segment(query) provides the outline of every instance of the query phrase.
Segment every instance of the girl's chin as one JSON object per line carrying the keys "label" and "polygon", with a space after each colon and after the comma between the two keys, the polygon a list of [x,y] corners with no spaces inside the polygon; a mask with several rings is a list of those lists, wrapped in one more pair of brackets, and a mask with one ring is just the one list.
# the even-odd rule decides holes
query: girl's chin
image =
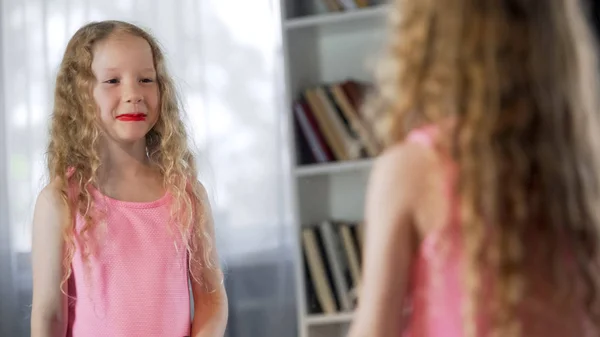
{"label": "girl's chin", "polygon": [[141,142],[141,141],[145,142],[145,139],[146,133],[140,133],[118,133],[109,138],[118,143],[129,144],[133,144],[137,142]]}
{"label": "girl's chin", "polygon": [[115,134],[116,138],[125,141],[133,142],[145,139],[146,134],[149,132],[149,128],[145,125],[133,125],[126,128],[121,128],[120,130],[116,130]]}

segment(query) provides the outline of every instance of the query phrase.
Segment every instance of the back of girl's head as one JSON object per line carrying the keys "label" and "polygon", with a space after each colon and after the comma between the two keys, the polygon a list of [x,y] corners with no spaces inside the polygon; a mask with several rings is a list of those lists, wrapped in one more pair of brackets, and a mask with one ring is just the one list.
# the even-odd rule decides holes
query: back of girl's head
{"label": "back of girl's head", "polygon": [[[50,138],[48,149],[48,168],[51,181],[60,181],[63,197],[71,208],[72,214],[80,213],[87,223],[78,237],[85,237],[85,231],[93,232],[98,220],[95,216],[93,199],[88,187],[98,184],[98,169],[101,163],[98,148],[103,133],[99,123],[98,108],[92,96],[92,90],[97,81],[91,69],[95,48],[106,39],[123,34],[142,38],[148,42],[152,53],[159,92],[159,107],[158,120],[146,136],[147,153],[152,163],[160,169],[165,189],[173,195],[172,217],[191,256],[194,260],[197,252],[201,253],[202,261],[192,261],[189,268],[196,270],[195,265],[201,265],[206,268],[216,267],[210,243],[210,226],[206,226],[205,193],[197,178],[196,164],[193,154],[188,145],[187,135],[182,120],[181,110],[173,83],[166,70],[165,59],[157,41],[147,32],[132,24],[120,21],[103,21],[88,24],[79,29],[69,41],[57,74],[55,89],[53,113],[51,117]],[[65,260],[66,280],[70,271],[70,262],[74,253],[75,226],[72,222],[65,230],[64,236],[67,243],[67,256]],[[194,233],[191,239],[189,233]]]}
{"label": "back of girl's head", "polygon": [[[534,273],[547,270],[558,298],[574,287],[585,294],[575,299],[580,305],[587,304],[587,312],[597,325],[598,318],[592,308],[597,296],[598,219],[599,157],[600,153],[598,116],[595,46],[580,5],[572,0],[395,0],[395,10],[391,13],[388,49],[380,66],[376,91],[365,107],[376,118],[378,134],[389,145],[402,141],[409,131],[424,124],[438,124],[444,131],[442,140],[458,165],[457,192],[461,209],[461,224],[465,245],[465,283],[468,302],[467,333],[473,335],[475,313],[485,305],[475,300],[481,292],[481,278],[484,269],[497,277],[489,307],[497,329],[505,336],[514,335],[506,330],[517,320],[514,312],[525,300]],[[573,257],[577,263],[564,263],[564,255]]]}

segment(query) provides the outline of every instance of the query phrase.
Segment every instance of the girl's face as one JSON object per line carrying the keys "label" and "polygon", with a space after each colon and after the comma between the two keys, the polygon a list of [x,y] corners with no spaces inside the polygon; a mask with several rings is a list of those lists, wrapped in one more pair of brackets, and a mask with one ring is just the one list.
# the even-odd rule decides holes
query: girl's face
{"label": "girl's face", "polygon": [[120,143],[133,143],[141,140],[145,140],[145,136],[155,124],[158,118],[160,101],[153,56],[150,46],[145,39],[127,34],[118,34],[98,43],[94,49],[92,67],[96,80],[93,91],[93,96],[98,108],[101,124],[108,138]]}

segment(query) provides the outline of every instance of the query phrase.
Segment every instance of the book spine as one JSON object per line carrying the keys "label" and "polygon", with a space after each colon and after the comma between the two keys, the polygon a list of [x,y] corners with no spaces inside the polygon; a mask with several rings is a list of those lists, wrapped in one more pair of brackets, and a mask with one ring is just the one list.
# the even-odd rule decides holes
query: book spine
{"label": "book spine", "polygon": [[302,229],[302,237],[303,247],[305,250],[311,278],[315,287],[317,297],[325,314],[331,314],[337,312],[336,304],[334,300],[334,295],[328,279],[326,266],[319,245],[315,231],[311,228]]}
{"label": "book spine", "polygon": [[305,97],[318,122],[319,126],[323,133],[337,160],[347,160],[348,158],[344,143],[334,126],[332,124],[330,117],[314,89],[307,89],[305,92]]}
{"label": "book spine", "polygon": [[315,158],[319,162],[327,162],[328,158],[317,137],[316,132],[312,127],[306,115],[306,112],[303,107],[300,103],[295,103],[294,109],[295,115],[301,130],[304,135]]}
{"label": "book spine", "polygon": [[346,278],[344,274],[343,261],[343,256],[341,256],[338,246],[335,233],[332,222],[325,221],[320,224],[319,228],[324,244],[326,258],[331,271],[334,287],[336,291],[340,306],[341,311],[350,311],[353,307],[349,295],[350,290],[348,286]]}

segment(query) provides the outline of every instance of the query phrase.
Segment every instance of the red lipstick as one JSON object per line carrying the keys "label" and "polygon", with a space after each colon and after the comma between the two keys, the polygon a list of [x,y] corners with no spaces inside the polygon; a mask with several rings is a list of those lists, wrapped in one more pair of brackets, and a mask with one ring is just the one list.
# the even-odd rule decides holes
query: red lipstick
{"label": "red lipstick", "polygon": [[116,119],[120,120],[121,121],[144,121],[146,118],[146,114],[142,113],[130,113],[126,114],[123,114],[116,117]]}

